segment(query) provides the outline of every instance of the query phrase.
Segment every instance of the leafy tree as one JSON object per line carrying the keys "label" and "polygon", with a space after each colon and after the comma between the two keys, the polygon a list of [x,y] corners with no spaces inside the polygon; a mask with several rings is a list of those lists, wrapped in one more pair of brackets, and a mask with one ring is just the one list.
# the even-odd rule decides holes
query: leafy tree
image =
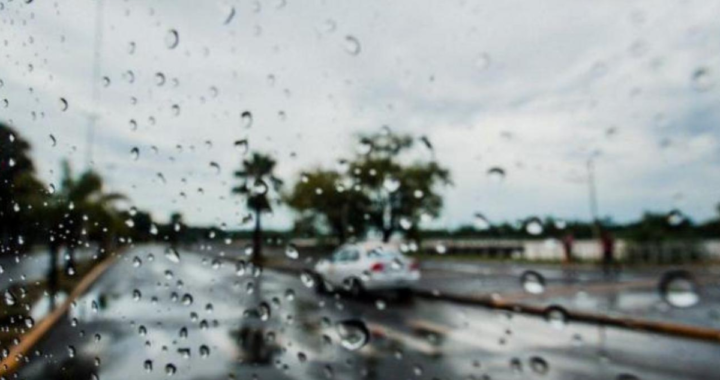
{"label": "leafy tree", "polygon": [[[307,172],[286,197],[287,203],[299,213],[299,227],[331,231],[339,240],[344,241],[350,236],[360,237],[371,228],[383,233],[383,241],[388,241],[396,231],[412,238],[418,238],[418,225],[422,219],[438,217],[442,207],[442,198],[438,192],[439,185],[450,185],[450,173],[433,160],[408,162],[408,158],[414,151],[415,139],[408,135],[397,135],[386,129],[379,133],[359,136],[359,153],[347,165],[347,172],[318,169]],[[429,150],[432,146],[425,136],[421,140]]]}
{"label": "leafy tree", "polygon": [[241,169],[234,173],[235,177],[242,182],[240,185],[233,188],[232,193],[246,196],[246,206],[254,212],[255,223],[253,237],[253,254],[252,259],[255,264],[261,264],[263,260],[262,253],[262,230],[261,217],[263,213],[273,211],[268,193],[272,190],[278,192],[283,182],[273,174],[277,162],[271,156],[254,152],[249,159],[243,160]]}
{"label": "leafy tree", "polygon": [[45,191],[40,181],[36,178],[34,165],[29,155],[30,144],[25,140],[12,128],[6,124],[0,123],[0,253],[9,252],[17,252],[31,246],[34,238],[38,237],[37,219],[35,211],[42,201]]}
{"label": "leafy tree", "polygon": [[[438,185],[451,185],[450,172],[433,160],[426,162],[417,161],[409,164],[404,159],[406,154],[412,153],[415,141],[410,135],[397,135],[386,129],[382,133],[360,136],[360,144],[364,151],[359,153],[350,165],[350,172],[362,191],[372,201],[368,220],[373,227],[382,232],[383,240],[388,241],[395,232],[402,231],[407,237],[418,238],[418,224],[422,218],[433,218],[438,217],[443,205],[442,198],[438,192]],[[426,147],[431,147],[423,137]]]}
{"label": "leafy tree", "polygon": [[296,227],[303,227],[313,232],[330,232],[342,243],[350,236],[363,236],[367,227],[367,222],[365,217],[370,207],[370,199],[362,192],[357,190],[352,186],[348,186],[347,179],[336,171],[316,169],[302,175],[301,180],[296,183],[290,193],[285,196],[286,203],[300,214]]}

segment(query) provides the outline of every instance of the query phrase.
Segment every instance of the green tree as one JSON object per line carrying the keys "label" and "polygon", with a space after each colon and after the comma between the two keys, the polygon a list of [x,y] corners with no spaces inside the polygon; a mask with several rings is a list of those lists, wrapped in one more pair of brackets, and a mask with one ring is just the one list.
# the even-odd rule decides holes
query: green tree
{"label": "green tree", "polygon": [[366,215],[371,206],[369,198],[362,192],[357,190],[352,186],[348,186],[347,178],[335,171],[316,169],[303,174],[300,181],[296,182],[291,192],[285,195],[285,201],[292,208],[298,212],[299,216],[296,226],[303,226],[312,230],[316,233],[331,232],[340,242],[344,242],[349,237],[363,236],[367,227]]}
{"label": "green tree", "polygon": [[[422,218],[433,218],[438,217],[443,205],[442,198],[438,191],[440,186],[451,185],[450,173],[433,159],[429,161],[418,161],[407,163],[407,157],[413,150],[415,140],[410,135],[397,135],[386,129],[382,133],[360,136],[360,145],[363,149],[350,164],[350,172],[362,191],[372,202],[368,214],[371,225],[382,233],[383,241],[389,241],[393,234],[399,231],[412,238],[418,238],[418,224]],[[426,147],[430,148],[427,138],[423,138]]]}
{"label": "green tree", "polygon": [[38,236],[36,209],[41,204],[46,192],[41,182],[36,178],[34,165],[29,155],[31,147],[15,130],[6,124],[0,123],[0,253],[17,253],[21,250],[25,250],[32,245],[32,241]]}
{"label": "green tree", "polygon": [[278,192],[283,182],[273,174],[277,162],[271,156],[254,152],[249,159],[243,159],[241,169],[234,173],[235,177],[242,183],[231,190],[233,193],[245,196],[248,209],[252,210],[254,214],[255,223],[253,235],[253,252],[252,261],[256,264],[261,264],[263,260],[262,251],[262,230],[261,217],[263,213],[272,211],[269,193],[272,191]]}

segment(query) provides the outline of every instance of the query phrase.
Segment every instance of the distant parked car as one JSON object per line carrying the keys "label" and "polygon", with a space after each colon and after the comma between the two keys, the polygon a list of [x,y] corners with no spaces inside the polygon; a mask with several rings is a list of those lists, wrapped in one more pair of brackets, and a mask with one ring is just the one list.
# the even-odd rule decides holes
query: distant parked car
{"label": "distant parked car", "polygon": [[337,289],[349,291],[353,295],[357,296],[367,291],[407,291],[412,285],[420,279],[420,274],[418,262],[403,255],[397,246],[390,244],[365,242],[367,243],[347,244],[340,247],[332,254],[331,259],[321,260],[315,267],[319,291]]}

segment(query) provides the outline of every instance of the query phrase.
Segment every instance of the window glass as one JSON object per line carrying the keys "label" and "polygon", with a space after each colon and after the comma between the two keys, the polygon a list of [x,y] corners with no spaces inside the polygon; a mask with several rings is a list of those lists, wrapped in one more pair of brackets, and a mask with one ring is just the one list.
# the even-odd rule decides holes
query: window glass
{"label": "window glass", "polygon": [[321,379],[475,380],[542,379],[639,380],[720,379],[720,83],[720,0],[208,0],[0,0],[0,380],[68,379],[79,380],[149,379],[228,380]]}

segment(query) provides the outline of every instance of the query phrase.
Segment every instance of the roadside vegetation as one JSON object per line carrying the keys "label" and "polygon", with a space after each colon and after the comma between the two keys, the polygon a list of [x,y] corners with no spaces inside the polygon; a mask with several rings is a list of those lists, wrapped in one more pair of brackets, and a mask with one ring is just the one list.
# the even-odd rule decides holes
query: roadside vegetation
{"label": "roadside vegetation", "polygon": [[[720,238],[720,204],[715,218],[698,224],[677,209],[667,213],[647,213],[635,222],[561,220],[552,216],[534,216],[514,221],[489,221],[477,213],[474,224],[453,229],[429,230],[421,227],[441,215],[443,207],[443,190],[453,185],[450,171],[436,159],[431,141],[424,136],[397,134],[385,127],[376,133],[358,135],[352,150],[329,165],[307,168],[289,181],[276,175],[277,159],[267,153],[253,152],[240,156],[233,186],[227,192],[243,199],[248,212],[241,223],[252,225],[251,229],[235,230],[213,226],[197,226],[177,212],[172,214],[167,223],[156,222],[150,212],[132,206],[132,201],[122,194],[108,190],[101,174],[91,168],[77,173],[67,161],[60,164],[62,178],[56,185],[44,183],[38,176],[31,155],[31,146],[17,130],[0,123],[0,255],[18,256],[43,246],[53,267],[62,267],[66,272],[75,270],[75,252],[82,248],[96,250],[96,258],[106,257],[127,244],[159,241],[173,246],[220,239],[227,241],[250,240],[249,250],[253,263],[263,263],[263,244],[280,246],[299,238],[314,239],[320,252],[346,241],[361,240],[370,237],[385,241],[399,238],[418,248],[427,239],[451,241],[462,239],[561,239],[570,233],[574,239],[597,238],[599,227],[637,246],[637,257],[643,258],[645,247],[668,247],[669,242],[684,242],[683,255],[695,256],[696,240]],[[280,208],[285,206],[292,211],[295,218],[293,229],[286,231],[272,231],[263,227],[264,216]],[[51,270],[47,276],[50,297],[57,292],[55,272]]]}

